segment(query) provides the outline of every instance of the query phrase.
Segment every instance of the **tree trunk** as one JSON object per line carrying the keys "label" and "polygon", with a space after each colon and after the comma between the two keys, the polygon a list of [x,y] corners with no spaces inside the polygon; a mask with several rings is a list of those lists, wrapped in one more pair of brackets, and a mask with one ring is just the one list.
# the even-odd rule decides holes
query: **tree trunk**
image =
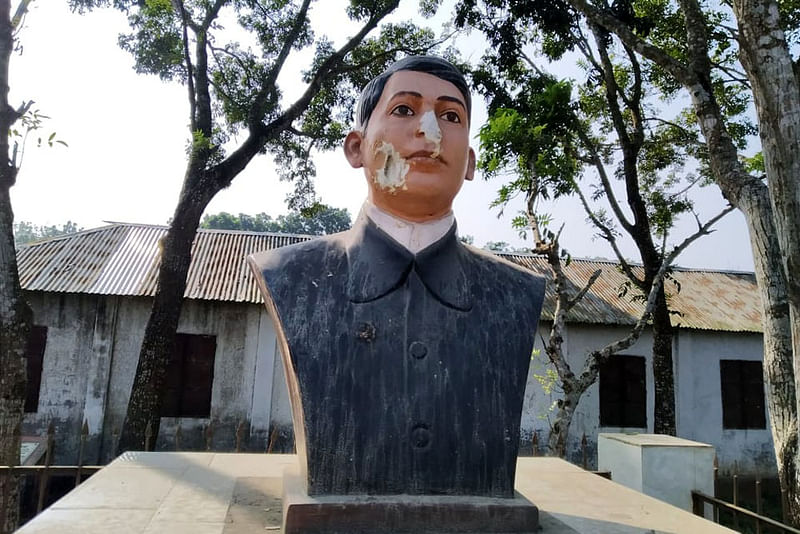
{"label": "tree trunk", "polygon": [[566,449],[571,422],[575,411],[578,405],[580,398],[585,390],[578,389],[576,381],[569,383],[562,381],[561,385],[565,396],[557,401],[558,410],[554,422],[552,423],[548,441],[548,450],[551,455],[557,456],[563,458],[566,456]]}
{"label": "tree trunk", "polygon": [[676,435],[674,375],[672,348],[673,330],[663,283],[654,306],[652,321],[653,334],[652,357],[655,399],[654,412],[654,432],[657,434]]}
{"label": "tree trunk", "polygon": [[762,303],[763,331],[763,367],[765,382],[767,386],[767,403],[782,495],[787,506],[787,516],[792,524],[800,525],[800,481],[798,477],[798,446],[795,372],[793,366],[792,336],[785,278],[781,266],[781,256],[772,219],[772,209],[767,189],[761,183],[741,193],[739,207],[746,215],[755,265],[755,272]]}
{"label": "tree trunk", "polygon": [[183,190],[167,234],[163,240],[157,288],[150,316],[146,327],[126,416],[117,450],[118,454],[130,450],[142,450],[146,449],[145,438],[147,424],[151,425],[152,442],[146,445],[152,448],[158,435],[162,400],[167,368],[173,353],[190,263],[192,246],[202,213],[216,192],[216,188],[195,185],[200,181],[201,172],[196,170],[197,163],[190,162]]}
{"label": "tree trunk", "polygon": [[[19,280],[13,234],[13,214],[9,192],[15,181],[17,170],[9,156],[9,140],[7,132],[19,116],[8,104],[8,81],[10,56],[13,49],[12,25],[10,18],[10,1],[0,0],[0,465],[15,465],[19,464],[21,427],[23,416],[26,387],[26,366],[25,349],[31,321],[31,311],[22,296]],[[0,534],[12,533],[16,528],[19,516],[19,482],[16,476],[0,480]]]}
{"label": "tree trunk", "polygon": [[[780,24],[778,3],[770,0],[734,0],[733,5],[739,28],[740,60],[751,83],[757,115],[775,228],[781,256],[781,267],[785,277],[793,353],[800,356],[800,278],[797,274],[800,270],[800,175],[800,84],[795,76],[792,58]],[[797,427],[793,441],[785,444],[794,452],[793,462],[779,455],[777,460],[791,470],[794,484],[789,483],[786,500],[793,525],[800,525],[800,490],[797,486]],[[794,367],[795,392],[800,386],[800,362],[796,357]],[[795,417],[800,408],[795,397]]]}
{"label": "tree trunk", "polygon": [[[26,365],[25,350],[31,319],[31,311],[21,295],[13,236],[13,217],[8,188],[0,186],[0,265],[3,269],[0,273],[0,465],[8,466],[19,465],[20,441],[26,387]],[[16,529],[19,511],[18,500],[19,480],[14,478],[0,479],[0,534],[10,533]]]}

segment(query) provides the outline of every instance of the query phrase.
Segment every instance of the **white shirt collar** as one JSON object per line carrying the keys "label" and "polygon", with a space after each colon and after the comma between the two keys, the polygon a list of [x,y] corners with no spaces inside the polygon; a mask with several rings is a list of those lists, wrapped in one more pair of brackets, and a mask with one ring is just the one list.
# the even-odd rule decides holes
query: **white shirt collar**
{"label": "white shirt collar", "polygon": [[369,217],[379,228],[412,253],[415,254],[444,237],[456,221],[452,211],[440,219],[423,222],[412,222],[397,217],[379,208],[366,199],[359,217]]}

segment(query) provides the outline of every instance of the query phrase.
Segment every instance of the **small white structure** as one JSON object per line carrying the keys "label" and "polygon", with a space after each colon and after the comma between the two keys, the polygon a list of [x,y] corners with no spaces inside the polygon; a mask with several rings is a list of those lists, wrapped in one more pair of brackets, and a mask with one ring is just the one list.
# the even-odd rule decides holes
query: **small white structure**
{"label": "small white structure", "polygon": [[714,476],[713,472],[714,448],[710,445],[670,436],[651,434],[634,434],[600,433],[598,439],[598,466],[600,470],[611,472],[612,479],[618,483],[688,511],[692,511],[691,491],[696,490],[708,495],[714,496]]}

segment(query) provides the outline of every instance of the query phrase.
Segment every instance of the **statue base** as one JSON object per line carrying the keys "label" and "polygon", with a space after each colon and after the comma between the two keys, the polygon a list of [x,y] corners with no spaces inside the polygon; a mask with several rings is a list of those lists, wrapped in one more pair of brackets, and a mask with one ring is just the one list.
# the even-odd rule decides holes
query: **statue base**
{"label": "statue base", "polygon": [[498,498],[475,496],[409,495],[335,495],[313,496],[307,495],[304,482],[294,468],[285,472],[283,478],[283,534],[365,534],[402,533],[427,534],[456,532],[489,534],[500,533],[535,533],[539,524],[539,509],[519,493],[512,498]]}

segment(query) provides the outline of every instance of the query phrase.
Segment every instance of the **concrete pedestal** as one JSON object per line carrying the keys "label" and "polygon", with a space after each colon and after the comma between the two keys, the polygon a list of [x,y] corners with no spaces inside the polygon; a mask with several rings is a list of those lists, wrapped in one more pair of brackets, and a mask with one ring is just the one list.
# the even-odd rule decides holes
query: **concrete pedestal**
{"label": "concrete pedestal", "polygon": [[651,434],[622,434],[600,433],[598,439],[598,469],[602,471],[611,471],[612,480],[618,483],[671,504],[688,511],[692,510],[691,490],[696,490],[714,496],[713,464],[715,452],[713,446],[671,436]]}
{"label": "concrete pedestal", "polygon": [[[155,453],[126,453],[54,504],[20,530],[19,534],[49,533],[58,534],[248,534],[281,533],[282,475],[288,465],[298,465],[295,455],[212,453]],[[729,534],[733,531],[583,470],[562,460],[553,458],[520,458],[517,465],[516,488],[519,493],[537,504],[541,534],[650,534],[654,533]]]}
{"label": "concrete pedestal", "polygon": [[284,473],[283,510],[283,534],[387,534],[405,532],[418,534],[465,533],[498,534],[504,533],[533,534],[538,530],[538,508],[520,494],[510,499],[469,496],[391,495],[374,496],[366,495],[339,495],[309,496],[305,491],[305,485],[295,469],[291,468]]}

